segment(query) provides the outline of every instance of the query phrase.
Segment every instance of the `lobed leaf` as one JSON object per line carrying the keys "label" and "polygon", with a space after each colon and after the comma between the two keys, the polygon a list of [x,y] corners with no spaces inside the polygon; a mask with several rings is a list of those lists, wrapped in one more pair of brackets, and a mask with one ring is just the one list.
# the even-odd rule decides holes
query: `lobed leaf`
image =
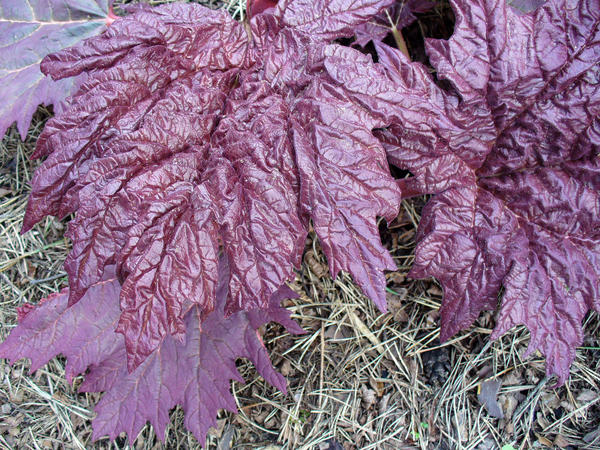
{"label": "lobed leaf", "polygon": [[106,0],[32,0],[26,1],[0,0],[0,84],[3,88],[0,92],[0,135],[4,135],[8,127],[15,122],[22,139],[26,137],[31,119],[39,104],[55,105],[56,110],[60,111],[62,101],[77,88],[74,80],[66,80],[54,81],[42,74],[39,65],[43,58],[47,55],[73,45],[88,37],[99,34],[115,18],[110,11],[110,2]]}
{"label": "lobed leaf", "polygon": [[422,65],[411,64],[400,52],[378,44],[381,66],[373,65],[370,59],[350,49],[330,49],[325,64],[329,73],[371,111],[386,119],[389,127],[378,134],[392,163],[411,172],[415,176],[399,182],[405,195],[435,194],[422,213],[412,277],[435,276],[445,289],[442,307],[442,339],[447,339],[461,329],[469,327],[483,309],[496,309],[500,287],[504,291],[493,337],[498,337],[516,324],[525,324],[532,333],[528,353],[538,349],[547,357],[547,374],[556,374],[560,384],[565,382],[578,345],[582,342],[581,320],[590,309],[600,310],[600,180],[598,176],[600,139],[600,8],[597,0],[576,1],[566,0],[549,1],[533,13],[524,15],[508,6],[504,0],[480,0],[473,2],[454,0],[452,4],[457,20],[454,36],[448,41],[427,40],[428,55],[439,76],[452,82],[453,92],[438,88]]}
{"label": "lobed leaf", "polygon": [[84,392],[106,392],[95,408],[96,416],[92,422],[94,440],[107,434],[112,440],[124,431],[132,442],[148,420],[153,425],[160,440],[164,439],[170,409],[180,404],[185,412],[185,424],[202,444],[205,440],[208,429],[216,424],[216,413],[221,407],[237,413],[236,404],[230,390],[230,380],[244,381],[236,368],[236,358],[248,358],[267,381],[284,392],[286,388],[285,379],[275,371],[257,331],[259,327],[270,321],[277,321],[293,333],[303,332],[289,317],[289,313],[279,305],[282,299],[296,296],[287,287],[279,289],[264,308],[241,312],[225,317],[224,308],[227,296],[227,259],[222,257],[219,266],[219,282],[216,308],[205,317],[199,308],[193,307],[184,318],[187,331],[185,343],[168,336],[160,345],[134,372],[127,372],[125,341],[122,335],[114,331],[119,318],[119,281],[115,278],[109,278],[90,287],[76,305],[68,307],[68,289],[52,295],[35,308],[30,308],[4,343],[0,344],[0,356],[16,360],[22,358],[32,358],[31,371],[35,371],[51,358],[61,353],[67,358],[66,373],[69,381],[76,375],[86,373],[80,390]]}
{"label": "lobed leaf", "polygon": [[41,67],[56,79],[86,73],[88,77],[63,113],[50,120],[39,139],[35,156],[48,156],[33,178],[33,187],[24,222],[24,231],[45,216],[77,213],[67,232],[74,244],[65,264],[71,287],[69,305],[73,305],[115,265],[121,285],[119,331],[124,335],[130,372],[140,365],[169,336],[185,341],[187,312],[195,308],[204,316],[214,308],[218,249],[223,248],[231,266],[226,314],[249,309],[267,307],[269,298],[289,279],[300,262],[310,219],[323,245],[333,274],[346,269],[381,309],[385,311],[385,278],[382,271],[396,269],[393,261],[381,244],[376,223],[377,216],[394,219],[401,194],[389,172],[383,148],[370,131],[384,123],[347,97],[343,88],[333,86],[321,67],[327,41],[380,10],[387,2],[351,3],[352,9],[344,12],[342,2],[319,2],[313,9],[327,23],[326,34],[314,35],[298,15],[302,0],[280,3],[276,9],[256,15],[249,25],[249,33],[225,13],[190,4],[173,4],[141,9],[113,23],[104,34],[46,58]]}

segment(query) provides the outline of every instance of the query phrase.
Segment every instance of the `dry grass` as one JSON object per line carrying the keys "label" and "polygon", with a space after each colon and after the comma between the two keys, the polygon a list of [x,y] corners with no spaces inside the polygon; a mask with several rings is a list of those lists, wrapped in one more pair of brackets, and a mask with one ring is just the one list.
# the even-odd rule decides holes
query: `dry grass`
{"label": "dry grass", "polygon": [[[248,384],[232,383],[240,414],[221,413],[218,429],[212,431],[205,445],[209,448],[329,449],[474,448],[481,449],[550,447],[600,449],[600,321],[595,313],[586,318],[586,342],[579,350],[568,384],[554,391],[544,375],[544,361],[539,355],[522,360],[529,333],[520,328],[496,342],[488,342],[494,315],[485,313],[470,330],[461,333],[443,345],[438,344],[441,291],[434,281],[416,281],[405,278],[413,257],[415,232],[423,199],[403,203],[400,216],[387,227],[381,227],[382,237],[398,264],[398,273],[388,274],[390,313],[381,315],[345,275],[333,281],[328,275],[326,262],[316,240],[309,238],[304,263],[292,287],[301,295],[287,304],[307,333],[301,336],[289,336],[277,325],[266,326],[263,336],[274,363],[289,381],[287,396],[267,385],[246,360],[238,365]],[[165,444],[158,441],[148,425],[130,447],[125,440],[91,442],[92,407],[101,396],[77,393],[78,378],[72,387],[64,381],[64,359],[57,358],[31,376],[23,360],[11,366],[0,360],[0,447],[23,449],[67,448],[123,449],[198,448],[198,443],[183,425],[183,411],[174,409]],[[70,246],[62,236],[66,225],[50,218],[23,236],[19,234],[32,174],[37,164],[28,160],[48,112],[41,109],[24,144],[13,127],[0,144],[0,309],[1,339],[6,336],[16,321],[16,307],[28,301],[34,302],[65,285],[66,277],[61,267]],[[482,382],[492,379],[501,380],[498,400],[506,418],[494,420],[481,405],[476,394]],[[231,0],[234,9],[240,0]]]}
{"label": "dry grass", "polygon": [[[380,314],[345,275],[334,281],[328,275],[326,262],[316,240],[309,239],[303,266],[293,286],[301,298],[287,302],[295,317],[307,332],[303,336],[289,336],[276,325],[267,326],[264,335],[274,363],[289,379],[289,390],[286,396],[265,384],[248,361],[240,361],[240,370],[249,383],[232,385],[241,414],[235,416],[224,412],[206,445],[211,448],[227,448],[229,441],[237,448],[385,448],[499,448],[510,443],[514,448],[529,448],[537,445],[600,448],[600,357],[599,320],[591,314],[586,321],[587,341],[579,351],[568,384],[553,391],[544,377],[544,360],[535,356],[523,362],[520,357],[527,345],[527,331],[519,330],[492,344],[487,339],[494,322],[490,313],[482,316],[471,330],[462,333],[441,347],[438,340],[441,291],[433,281],[413,281],[404,277],[411,263],[415,232],[422,200],[403,203],[401,215],[388,227],[382,227],[382,238],[394,256],[400,269],[389,276],[390,314]],[[25,144],[12,128],[0,145],[0,279],[2,333],[4,337],[16,320],[15,308],[27,301],[35,301],[65,285],[66,278],[61,266],[69,247],[62,235],[65,225],[50,218],[25,235],[19,233],[32,173],[37,164],[28,160],[47,113],[41,110]],[[27,363],[22,361],[11,367],[0,361],[0,444],[8,448],[128,448],[124,440],[91,442],[90,421],[98,395],[80,394],[64,381],[64,361],[58,357],[31,377],[27,372]],[[183,425],[183,411],[175,409],[165,444],[158,443],[150,426],[141,432],[133,448],[193,448],[199,445]],[[479,383],[492,377],[503,381],[498,398],[506,417],[502,420],[491,418],[476,398]]]}

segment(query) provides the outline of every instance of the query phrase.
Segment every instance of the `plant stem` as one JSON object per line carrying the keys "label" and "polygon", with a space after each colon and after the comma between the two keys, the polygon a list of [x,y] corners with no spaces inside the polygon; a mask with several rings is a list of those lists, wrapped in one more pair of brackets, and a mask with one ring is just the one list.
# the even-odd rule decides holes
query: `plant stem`
{"label": "plant stem", "polygon": [[400,30],[399,31],[395,25],[391,29],[394,38],[397,46],[400,51],[410,60],[410,57],[406,43]]}

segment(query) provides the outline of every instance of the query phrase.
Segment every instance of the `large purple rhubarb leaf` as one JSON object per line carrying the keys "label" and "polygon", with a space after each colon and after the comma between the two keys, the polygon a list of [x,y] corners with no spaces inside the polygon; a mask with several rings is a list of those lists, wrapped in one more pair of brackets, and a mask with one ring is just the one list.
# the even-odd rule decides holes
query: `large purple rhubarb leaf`
{"label": "large purple rhubarb leaf", "polygon": [[223,408],[237,413],[236,405],[230,390],[231,379],[244,382],[235,365],[237,358],[246,358],[253,362],[260,374],[272,385],[285,392],[286,380],[275,371],[257,331],[259,327],[270,321],[276,321],[295,334],[303,331],[289,318],[289,313],[279,305],[282,299],[296,296],[287,286],[277,290],[265,308],[239,312],[225,318],[224,309],[227,293],[227,261],[222,257],[219,269],[221,283],[217,289],[217,304],[214,310],[205,317],[199,307],[193,307],[184,318],[187,331],[186,340],[182,343],[169,335],[161,344],[134,372],[128,374],[124,337],[114,331],[120,315],[119,300],[120,283],[113,277],[93,285],[75,306],[68,307],[68,290],[52,295],[35,308],[30,307],[18,325],[0,347],[0,356],[14,360],[27,357],[32,360],[31,371],[38,369],[54,356],[62,354],[67,358],[66,373],[68,379],[89,369],[79,390],[86,392],[106,392],[95,408],[96,416],[92,422],[94,440],[106,435],[113,439],[122,432],[126,432],[132,443],[147,421],[153,425],[160,440],[164,439],[165,429],[169,422],[169,409],[181,404],[185,413],[185,425],[201,443],[205,442],[207,430],[216,424],[216,412]]}
{"label": "large purple rhubarb leaf", "polygon": [[[225,13],[190,4],[173,4],[143,9],[115,21],[104,34],[46,58],[41,67],[56,79],[85,73],[89,76],[69,103],[69,108],[49,121],[38,141],[35,157],[48,156],[33,178],[33,189],[24,222],[24,231],[48,214],[61,217],[76,212],[67,234],[74,244],[65,264],[70,284],[69,305],[74,305],[91,286],[103,279],[106,268],[115,264],[121,285],[119,331],[124,334],[130,371],[140,365],[169,335],[185,342],[186,313],[194,308],[206,315],[214,308],[218,250],[221,246],[230,260],[229,292],[225,313],[266,306],[270,297],[294,275],[293,268],[299,265],[310,219],[326,251],[332,273],[347,270],[366,293],[385,311],[385,278],[381,270],[395,270],[395,264],[381,243],[376,225],[377,215],[391,220],[398,210],[400,191],[389,172],[383,147],[370,131],[384,123],[344,95],[344,88],[332,87],[322,65],[324,50],[334,36],[350,35],[353,27],[391,2],[316,1],[309,7],[302,0],[284,2],[253,17],[248,31]],[[323,23],[320,35],[310,28],[315,20]],[[328,94],[325,99],[314,93],[317,88]]]}
{"label": "large purple rhubarb leaf", "polygon": [[600,5],[598,0],[552,0],[531,14],[521,14],[503,0],[451,1],[457,18],[455,33],[449,41],[427,40],[429,57],[439,76],[451,81],[456,93],[439,90],[423,66],[409,63],[400,52],[379,44],[380,65],[350,49],[330,48],[326,65],[328,72],[370,110],[387,119],[388,128],[379,134],[391,162],[415,175],[400,182],[404,195],[435,194],[423,211],[412,277],[436,277],[444,287],[441,337],[445,339],[471,324],[483,309],[496,309],[500,287],[504,288],[494,339],[518,324],[525,324],[532,334],[527,354],[538,348],[547,358],[547,374],[556,374],[560,384],[565,381],[583,335],[581,321],[590,308],[600,312]]}
{"label": "large purple rhubarb leaf", "polygon": [[0,87],[0,136],[4,135],[8,127],[15,122],[22,139],[26,137],[32,115],[40,104],[55,105],[57,112],[61,107],[61,103],[76,87],[73,79],[54,81],[40,71],[39,64],[45,56],[73,45],[86,38],[99,34],[115,18],[110,11],[110,0],[0,0]]}

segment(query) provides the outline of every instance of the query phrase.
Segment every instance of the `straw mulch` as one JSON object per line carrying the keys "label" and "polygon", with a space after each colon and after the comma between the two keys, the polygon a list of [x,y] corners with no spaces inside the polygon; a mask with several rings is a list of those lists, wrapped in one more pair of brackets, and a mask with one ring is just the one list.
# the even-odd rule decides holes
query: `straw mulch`
{"label": "straw mulch", "polygon": [[[551,389],[553,382],[544,377],[544,360],[537,354],[524,361],[521,357],[528,342],[528,331],[519,328],[494,343],[487,339],[494,325],[494,314],[484,313],[470,330],[462,332],[441,346],[439,340],[439,310],[442,292],[434,280],[414,281],[406,277],[413,258],[415,232],[424,198],[403,202],[399,216],[391,225],[380,224],[382,238],[397,262],[398,271],[389,275],[389,313],[382,315],[345,275],[332,280],[317,240],[311,235],[307,241],[304,262],[292,286],[301,296],[286,303],[307,334],[292,337],[275,324],[265,327],[263,337],[275,365],[289,380],[287,396],[268,385],[245,359],[237,364],[247,384],[231,384],[240,411],[238,415],[222,412],[206,443],[206,448],[331,449],[449,449],[600,448],[600,322],[597,314],[590,314],[585,320],[586,342],[578,351],[569,382],[559,389]],[[101,395],[77,394],[78,378],[71,387],[64,379],[64,359],[58,357],[31,376],[26,360],[11,366],[0,360],[0,447],[14,449],[186,449],[199,448],[199,444],[183,425],[184,413],[178,408],[173,411],[165,442],[161,442],[148,425],[130,447],[125,439],[91,441],[92,408]],[[25,235],[19,234],[32,174],[39,163],[28,160],[50,111],[40,107],[25,143],[13,127],[0,143],[0,338],[4,338],[16,322],[16,307],[28,301],[35,302],[66,285],[67,279],[61,266],[71,245],[63,236],[67,223],[48,218]],[[426,16],[408,31],[409,45],[419,46],[409,39],[428,27]],[[231,9],[242,11],[242,0],[231,0]],[[505,418],[493,418],[493,408],[499,408]],[[443,4],[429,14],[443,14]]]}

